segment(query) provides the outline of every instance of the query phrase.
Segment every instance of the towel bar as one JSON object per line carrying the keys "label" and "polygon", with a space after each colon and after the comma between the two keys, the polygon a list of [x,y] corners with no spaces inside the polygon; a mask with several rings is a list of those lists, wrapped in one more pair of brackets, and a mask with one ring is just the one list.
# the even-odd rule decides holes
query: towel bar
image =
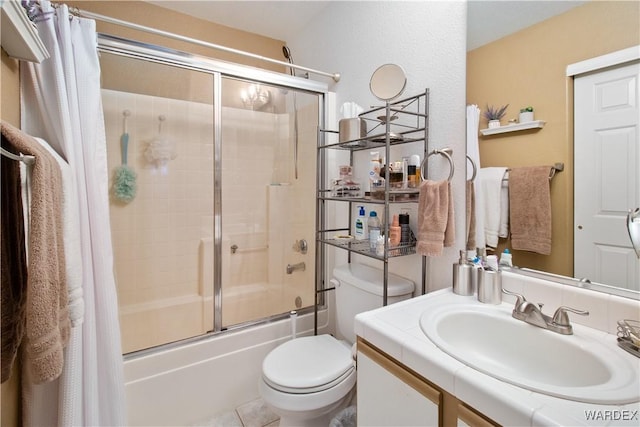
{"label": "towel bar", "polygon": [[[564,163],[556,163],[551,167],[549,175],[549,180],[550,180],[555,176],[556,172],[559,172],[564,170]],[[508,181],[508,175],[504,175],[506,176],[501,180],[504,182]],[[507,169],[507,173],[512,169]]]}

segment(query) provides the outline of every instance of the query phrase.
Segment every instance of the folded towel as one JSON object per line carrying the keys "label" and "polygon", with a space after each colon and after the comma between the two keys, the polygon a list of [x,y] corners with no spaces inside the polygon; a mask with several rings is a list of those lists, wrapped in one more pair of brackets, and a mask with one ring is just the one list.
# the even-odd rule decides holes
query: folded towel
{"label": "folded towel", "polygon": [[551,244],[552,222],[549,177],[551,166],[537,166],[533,167],[512,168],[509,174],[511,244],[513,249],[529,251],[547,255],[551,254]]}
{"label": "folded towel", "polygon": [[478,181],[480,197],[482,197],[482,211],[477,214],[483,216],[485,245],[494,249],[498,244],[498,237],[500,228],[502,209],[501,204],[502,198],[501,194],[502,180],[507,169],[506,167],[490,167],[486,168],[481,168],[478,172]]}
{"label": "folded towel", "polygon": [[5,122],[0,122],[2,135],[13,148],[9,151],[32,155],[36,157],[31,176],[31,211],[29,229],[27,297],[26,310],[26,323],[24,336],[25,348],[25,363],[30,370],[35,383],[41,383],[55,379],[60,375],[63,365],[63,349],[69,338],[70,324],[67,306],[64,241],[63,237],[61,193],[61,172],[54,158],[31,137]]}
{"label": "folded towel", "polygon": [[466,182],[466,234],[467,238],[466,245],[466,250],[472,250],[476,249],[476,223],[475,200],[475,190],[474,181],[468,180]]}
{"label": "folded towel", "polygon": [[[26,320],[25,316],[27,283],[27,267],[21,187],[20,170],[19,162],[2,156],[0,165],[1,203],[0,237],[1,245],[1,289],[0,301],[1,325],[1,382],[8,380],[11,375],[13,364],[23,337]],[[9,149],[3,134],[2,139],[2,147]]]}
{"label": "folded towel", "polygon": [[74,176],[70,166],[47,142],[39,138],[34,139],[51,154],[60,167],[62,180],[62,191],[63,227],[65,258],[65,266],[68,296],[68,306],[71,328],[83,324],[84,314],[84,301],[82,283],[83,277],[80,232],[79,212],[76,189],[74,182]]}
{"label": "folded towel", "polygon": [[419,193],[418,216],[418,239],[416,249],[418,253],[424,256],[441,256],[444,246],[451,246],[455,241],[453,217],[453,201],[450,193],[451,191],[450,183],[447,181],[434,181],[426,180],[420,187]]}

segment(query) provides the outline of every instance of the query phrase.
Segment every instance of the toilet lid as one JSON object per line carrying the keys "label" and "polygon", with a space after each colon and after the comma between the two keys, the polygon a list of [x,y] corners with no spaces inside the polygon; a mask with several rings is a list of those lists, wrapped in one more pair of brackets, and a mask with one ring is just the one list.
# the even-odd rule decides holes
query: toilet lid
{"label": "toilet lid", "polygon": [[295,393],[319,391],[331,387],[337,382],[341,381],[355,369],[350,349],[330,335],[315,336],[296,338],[279,346],[268,354],[263,363],[263,377],[267,383],[278,390]]}

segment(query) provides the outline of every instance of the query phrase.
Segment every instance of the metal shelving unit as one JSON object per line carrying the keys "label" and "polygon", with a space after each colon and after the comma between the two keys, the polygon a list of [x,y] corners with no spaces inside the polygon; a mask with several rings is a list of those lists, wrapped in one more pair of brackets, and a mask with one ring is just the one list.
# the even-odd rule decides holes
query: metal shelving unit
{"label": "metal shelving unit", "polygon": [[[403,189],[390,188],[389,167],[386,168],[384,198],[376,198],[366,193],[364,197],[341,197],[333,194],[326,176],[326,151],[331,150],[346,150],[350,152],[350,164],[353,165],[355,152],[367,150],[383,150],[387,163],[391,158],[391,147],[411,143],[421,143],[422,160],[428,155],[429,88],[422,93],[398,100],[387,101],[384,106],[376,107],[362,113],[358,116],[367,122],[367,135],[359,139],[333,143],[332,139],[337,140],[338,131],[320,129],[318,135],[318,156],[317,233],[316,240],[318,259],[318,273],[316,283],[316,294],[319,299],[325,292],[334,289],[325,287],[325,261],[324,250],[328,247],[335,247],[348,251],[350,263],[352,253],[376,259],[383,262],[384,282],[383,304],[387,305],[388,267],[388,259],[415,254],[415,242],[390,248],[385,240],[385,254],[381,256],[369,250],[369,240],[355,240],[347,238],[337,238],[335,234],[349,235],[352,219],[352,204],[376,204],[384,206],[384,221],[382,229],[384,235],[389,236],[389,204],[408,203],[417,204],[419,190],[415,188]],[[347,226],[328,229],[326,225],[326,205],[333,202],[350,203]],[[422,289],[424,294],[425,286],[426,257],[422,257]]]}

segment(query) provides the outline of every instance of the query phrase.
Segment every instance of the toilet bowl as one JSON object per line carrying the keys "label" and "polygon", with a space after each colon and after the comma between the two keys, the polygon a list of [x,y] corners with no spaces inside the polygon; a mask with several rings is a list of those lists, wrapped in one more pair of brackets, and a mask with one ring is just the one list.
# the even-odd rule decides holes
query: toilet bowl
{"label": "toilet bowl", "polygon": [[350,348],[347,343],[339,341],[330,335],[320,335],[299,338],[286,342],[275,349],[264,359],[262,380],[259,385],[262,398],[280,418],[280,426],[328,426],[332,415],[341,410],[348,405],[353,394],[356,381],[356,371]]}
{"label": "toilet bowl", "polygon": [[[382,306],[383,284],[383,271],[363,264],[352,263],[335,268],[332,281],[336,289],[336,330],[342,341],[328,334],[295,338],[279,346],[270,352],[263,361],[262,377],[259,383],[260,394],[265,402],[280,418],[280,427],[292,426],[301,427],[328,426],[332,417],[349,405],[355,392],[356,376],[356,369],[352,346],[355,341],[354,325],[353,321],[356,314]],[[414,284],[409,280],[390,274],[388,278],[388,304],[412,297]]]}

